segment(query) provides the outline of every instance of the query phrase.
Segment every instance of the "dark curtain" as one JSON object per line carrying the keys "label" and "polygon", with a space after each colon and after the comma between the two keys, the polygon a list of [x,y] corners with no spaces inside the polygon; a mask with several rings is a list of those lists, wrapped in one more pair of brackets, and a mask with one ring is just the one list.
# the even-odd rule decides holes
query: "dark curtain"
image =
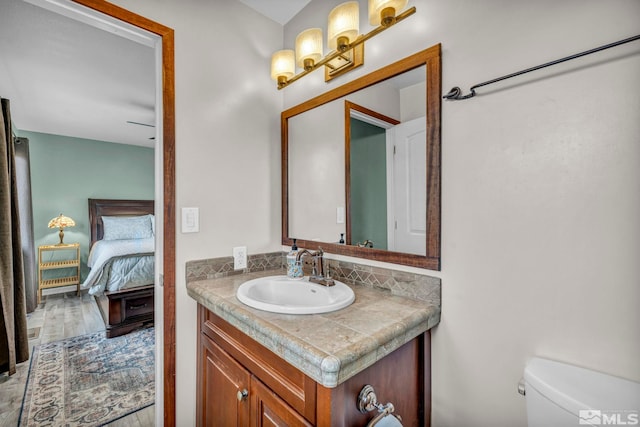
{"label": "dark curtain", "polygon": [[15,160],[11,126],[10,105],[9,100],[0,98],[1,104],[0,121],[3,125],[0,129],[0,372],[8,372],[10,376],[16,372],[16,364],[29,359],[29,352],[26,313],[25,288],[19,215],[17,186],[15,168]]}
{"label": "dark curtain", "polygon": [[37,293],[38,289],[37,276],[37,267],[34,242],[32,203],[30,172],[29,139],[19,137],[14,139],[14,143],[16,172],[16,177],[18,188],[18,204],[20,215],[20,235],[22,242],[22,250],[24,266],[26,305],[27,314],[33,312],[37,307]]}

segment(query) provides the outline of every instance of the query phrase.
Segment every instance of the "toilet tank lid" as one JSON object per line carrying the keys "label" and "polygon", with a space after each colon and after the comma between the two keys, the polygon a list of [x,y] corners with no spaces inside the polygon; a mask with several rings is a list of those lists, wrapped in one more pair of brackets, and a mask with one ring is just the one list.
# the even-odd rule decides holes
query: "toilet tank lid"
{"label": "toilet tank lid", "polygon": [[579,410],[587,409],[600,410],[640,410],[640,383],[635,382],[579,367],[546,359],[536,357],[529,361],[524,371],[525,388],[532,387],[545,397],[566,410],[578,416]]}

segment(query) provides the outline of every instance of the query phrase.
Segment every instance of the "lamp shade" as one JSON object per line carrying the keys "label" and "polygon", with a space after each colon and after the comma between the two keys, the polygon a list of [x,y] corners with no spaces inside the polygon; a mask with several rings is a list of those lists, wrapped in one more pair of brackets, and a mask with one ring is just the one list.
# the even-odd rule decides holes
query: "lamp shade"
{"label": "lamp shade", "polygon": [[295,72],[295,58],[294,51],[290,49],[276,51],[272,56],[271,67],[271,78],[277,81],[283,78],[287,80],[293,76]]}
{"label": "lamp shade", "polygon": [[61,213],[60,215],[51,219],[48,224],[48,228],[61,228],[72,227],[76,225],[74,220],[72,218],[65,216]]}
{"label": "lamp shade", "polygon": [[311,28],[300,33],[296,38],[295,46],[296,64],[301,68],[307,69],[307,65],[311,66],[322,59],[323,49],[322,30],[319,28]]}
{"label": "lamp shade", "polygon": [[369,19],[369,23],[375,26],[384,25],[386,26],[395,21],[395,16],[407,6],[408,0],[369,0],[368,7]]}
{"label": "lamp shade", "polygon": [[64,228],[68,227],[72,227],[76,225],[74,220],[69,217],[67,217],[62,214],[58,216],[51,219],[48,224],[48,228],[59,228],[59,236],[60,240],[58,245],[63,245],[64,232]]}
{"label": "lamp shade", "polygon": [[328,43],[329,49],[335,50],[339,48],[338,38],[347,38],[349,43],[355,40],[359,33],[359,3],[356,1],[350,1],[337,6],[330,12],[328,20]]}

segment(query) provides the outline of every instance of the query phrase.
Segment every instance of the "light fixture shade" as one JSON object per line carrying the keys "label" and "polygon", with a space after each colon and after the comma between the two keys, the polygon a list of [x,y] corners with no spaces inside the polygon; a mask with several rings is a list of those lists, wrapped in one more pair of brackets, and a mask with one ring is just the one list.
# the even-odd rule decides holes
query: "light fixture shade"
{"label": "light fixture shade", "polygon": [[368,7],[369,19],[369,23],[374,26],[385,25],[381,16],[382,10],[389,8],[394,8],[394,17],[399,13],[407,6],[408,0],[369,0]]}
{"label": "light fixture shade", "polygon": [[272,56],[271,67],[271,79],[278,81],[282,77],[288,80],[290,78],[294,75],[295,71],[295,58],[294,51],[290,49],[276,51]]}
{"label": "light fixture shade", "polygon": [[74,220],[69,217],[65,216],[61,213],[60,215],[51,219],[48,224],[48,228],[61,228],[72,227],[76,225]]}
{"label": "light fixture shade", "polygon": [[337,6],[330,12],[328,20],[328,43],[329,49],[334,50],[338,49],[338,39],[345,36],[351,42],[355,40],[359,33],[359,3],[356,1],[348,1]]}
{"label": "light fixture shade", "polygon": [[314,64],[320,61],[323,55],[323,43],[322,30],[319,28],[311,28],[300,33],[296,38],[295,46],[296,62],[297,66],[301,68],[305,68],[305,60],[312,60]]}
{"label": "light fixture shade", "polygon": [[64,236],[64,228],[68,227],[72,227],[76,225],[74,220],[69,217],[67,217],[62,214],[58,216],[51,219],[48,224],[48,228],[59,228],[59,237],[60,241],[59,241],[58,245],[62,245],[64,244],[63,240]]}

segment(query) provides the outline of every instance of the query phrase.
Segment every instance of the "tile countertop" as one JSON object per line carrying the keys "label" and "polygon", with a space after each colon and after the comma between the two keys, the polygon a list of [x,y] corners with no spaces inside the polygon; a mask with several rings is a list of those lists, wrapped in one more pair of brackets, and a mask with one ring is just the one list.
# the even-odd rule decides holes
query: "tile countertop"
{"label": "tile countertop", "polygon": [[431,303],[394,295],[384,290],[358,285],[348,285],[354,290],[356,298],[353,304],[346,308],[328,313],[309,315],[296,315],[280,314],[254,309],[240,302],[235,296],[237,288],[247,280],[266,276],[286,274],[285,270],[271,270],[196,281],[187,284],[188,294],[199,303],[261,344],[325,387],[332,388],[338,385],[439,323],[440,317],[440,307]]}

